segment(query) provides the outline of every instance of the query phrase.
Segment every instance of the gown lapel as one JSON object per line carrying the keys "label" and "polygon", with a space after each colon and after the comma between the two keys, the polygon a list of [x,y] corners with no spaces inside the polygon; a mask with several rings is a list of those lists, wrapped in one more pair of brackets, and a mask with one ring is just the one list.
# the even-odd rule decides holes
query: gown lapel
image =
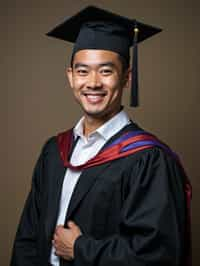
{"label": "gown lapel", "polygon": [[60,199],[62,188],[62,186],[66,170],[60,160],[55,160],[54,163],[55,165],[52,173],[49,174],[51,175],[50,180],[51,180],[49,186],[48,200],[46,220],[46,224],[45,226],[46,230],[46,234],[48,238],[52,236],[52,234],[54,231],[59,209]]}
{"label": "gown lapel", "polygon": [[[81,202],[93,186],[100,175],[112,162],[107,162],[109,163],[104,163],[104,164],[89,168],[90,169],[85,169],[82,173],[74,190],[70,201],[68,211],[66,216],[65,225],[68,220],[69,220],[76,209],[81,203]],[[105,143],[101,150],[103,149],[113,141],[126,132],[130,130],[138,130],[138,127],[133,123],[130,124],[126,126]]]}
{"label": "gown lapel", "polygon": [[[56,149],[54,158],[52,159],[53,163],[52,164],[54,165],[49,174],[50,174],[50,179],[49,177],[50,182],[49,187],[47,211],[46,220],[45,224],[46,234],[48,238],[51,237],[55,229],[55,227],[59,211],[60,200],[61,196],[63,183],[66,171],[66,169],[63,164],[63,163],[60,158],[59,152],[57,146],[57,142],[56,145]],[[73,142],[69,156],[70,157],[76,144],[78,139],[77,139]]]}
{"label": "gown lapel", "polygon": [[70,201],[65,223],[69,220],[78,207],[84,199],[84,197],[88,194],[90,190],[93,186],[100,175],[110,164],[111,163],[106,163],[106,164],[98,166],[93,167],[89,169],[84,170],[81,175],[76,186],[74,190]]}

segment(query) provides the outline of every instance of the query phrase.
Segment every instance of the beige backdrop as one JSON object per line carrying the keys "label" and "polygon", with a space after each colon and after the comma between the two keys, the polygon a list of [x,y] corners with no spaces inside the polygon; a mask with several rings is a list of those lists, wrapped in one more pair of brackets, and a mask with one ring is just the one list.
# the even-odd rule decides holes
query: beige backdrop
{"label": "beige backdrop", "polygon": [[[43,35],[56,23],[88,4],[97,4],[101,7],[110,9],[121,14],[138,18],[147,23],[160,26],[166,29],[161,34],[141,44],[139,49],[140,55],[139,61],[140,69],[140,98],[141,106],[136,110],[127,107],[128,114],[145,128],[157,134],[180,154],[193,186],[192,220],[194,265],[198,266],[199,227],[200,217],[198,206],[200,198],[200,183],[198,179],[200,171],[199,155],[200,133],[200,125],[199,121],[200,109],[199,105],[200,95],[198,82],[200,65],[199,57],[200,37],[199,31],[200,19],[198,0],[170,0],[166,1],[156,0],[116,0],[110,1],[106,0],[90,1],[72,0],[42,1],[38,0],[30,1],[21,0],[15,1],[8,0],[0,6],[0,94],[1,151],[0,206],[1,210],[0,225],[0,265],[4,266],[8,265],[13,240],[20,215],[26,196],[30,187],[31,173],[42,145],[48,137],[71,126],[80,116],[80,110],[74,102],[70,89],[65,79],[64,71],[65,65],[69,60],[71,45],[49,38]],[[124,105],[128,106],[128,91],[124,98]]]}

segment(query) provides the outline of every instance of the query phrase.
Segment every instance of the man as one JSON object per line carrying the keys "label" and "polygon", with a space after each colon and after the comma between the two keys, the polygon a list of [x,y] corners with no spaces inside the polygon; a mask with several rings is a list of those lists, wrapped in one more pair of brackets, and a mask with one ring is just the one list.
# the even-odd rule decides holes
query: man
{"label": "man", "polygon": [[[77,102],[81,105],[84,115],[73,129],[51,138],[44,146],[35,168],[31,190],[27,199],[16,236],[11,263],[12,266],[54,265],[97,266],[136,266],[151,265],[156,266],[189,265],[189,233],[187,201],[185,190],[190,194],[190,187],[183,170],[177,157],[168,147],[152,135],[146,132],[130,120],[121,105],[123,90],[131,85],[133,91],[132,105],[137,106],[137,43],[160,31],[159,29],[127,19],[95,7],[88,7],[54,29],[47,35],[62,39],[75,42],[72,56],[71,65],[67,70],[67,76]],[[134,50],[133,73],[129,67],[129,49],[133,44]]]}

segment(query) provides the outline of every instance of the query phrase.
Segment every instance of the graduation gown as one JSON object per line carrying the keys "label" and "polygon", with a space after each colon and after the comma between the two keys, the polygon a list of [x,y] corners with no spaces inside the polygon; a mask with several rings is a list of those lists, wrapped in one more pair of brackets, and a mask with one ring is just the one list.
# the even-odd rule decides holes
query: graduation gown
{"label": "graduation gown", "polygon": [[[67,215],[66,221],[72,220],[80,227],[83,234],[75,241],[74,252],[75,256],[74,260],[69,262],[61,258],[60,262],[61,266],[67,265],[82,266],[165,266],[184,265],[186,218],[186,200],[183,187],[184,177],[182,170],[175,160],[160,148],[154,147],[119,159],[86,169],[82,173],[72,195]],[[14,243],[11,261],[11,266],[48,266],[51,249],[51,242],[56,224],[63,181],[66,170],[60,157],[56,137],[51,137],[44,146],[35,167],[32,180],[32,185],[21,218]],[[105,146],[127,131],[142,130],[136,124],[132,123],[125,127],[108,141]]]}

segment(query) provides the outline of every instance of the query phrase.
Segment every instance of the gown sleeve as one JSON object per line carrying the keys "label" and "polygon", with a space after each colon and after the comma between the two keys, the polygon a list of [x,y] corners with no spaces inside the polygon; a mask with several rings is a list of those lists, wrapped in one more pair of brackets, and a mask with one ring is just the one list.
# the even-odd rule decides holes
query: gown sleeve
{"label": "gown sleeve", "polygon": [[129,188],[120,213],[121,220],[119,233],[110,236],[103,239],[94,239],[92,236],[83,234],[76,240],[74,253],[75,255],[74,262],[74,266],[148,266],[168,266],[183,265],[181,261],[182,260],[184,228],[185,220],[185,197],[183,187],[183,175],[182,170],[172,157],[166,154],[160,149],[155,147],[150,150],[142,151],[138,156],[137,160],[133,160],[133,164],[129,174]]}
{"label": "gown sleeve", "polygon": [[11,259],[10,266],[35,266],[39,265],[38,260],[37,248],[38,232],[38,227],[40,216],[42,189],[43,172],[44,164],[45,150],[47,143],[44,146],[38,159],[33,172],[31,188],[25,203],[18,227],[14,242]]}

